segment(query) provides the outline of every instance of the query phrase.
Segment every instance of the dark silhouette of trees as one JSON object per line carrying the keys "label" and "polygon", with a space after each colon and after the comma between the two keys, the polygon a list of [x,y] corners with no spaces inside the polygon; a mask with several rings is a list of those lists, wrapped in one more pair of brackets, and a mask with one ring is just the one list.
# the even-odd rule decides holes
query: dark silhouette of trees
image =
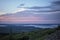
{"label": "dark silhouette of trees", "polygon": [[57,30],[60,30],[60,26],[58,26]]}

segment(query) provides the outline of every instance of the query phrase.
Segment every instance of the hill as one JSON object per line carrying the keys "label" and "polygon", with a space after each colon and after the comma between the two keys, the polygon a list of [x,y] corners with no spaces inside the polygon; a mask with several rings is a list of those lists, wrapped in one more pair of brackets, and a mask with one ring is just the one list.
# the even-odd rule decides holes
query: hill
{"label": "hill", "polygon": [[28,32],[24,32],[16,33],[12,33],[8,34],[0,35],[0,40],[60,40],[60,26],[57,27],[59,28],[44,28],[32,31]]}

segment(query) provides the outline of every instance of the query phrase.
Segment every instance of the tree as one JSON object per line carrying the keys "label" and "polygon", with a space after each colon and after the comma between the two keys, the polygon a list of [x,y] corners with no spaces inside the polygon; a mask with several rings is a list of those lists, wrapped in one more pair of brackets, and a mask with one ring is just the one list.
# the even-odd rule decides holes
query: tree
{"label": "tree", "polygon": [[60,26],[58,26],[57,30],[60,30]]}

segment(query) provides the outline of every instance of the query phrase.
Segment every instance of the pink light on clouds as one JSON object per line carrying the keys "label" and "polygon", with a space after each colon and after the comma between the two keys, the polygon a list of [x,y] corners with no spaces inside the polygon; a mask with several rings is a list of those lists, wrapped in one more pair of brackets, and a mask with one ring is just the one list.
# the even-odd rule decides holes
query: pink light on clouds
{"label": "pink light on clouds", "polygon": [[48,20],[43,17],[38,17],[34,16],[28,17],[16,17],[12,16],[14,17],[10,16],[1,16],[0,18],[0,22],[4,22],[13,23],[54,23],[52,22],[56,23],[54,22],[58,23],[57,22],[56,20]]}
{"label": "pink light on clouds", "polygon": [[[2,16],[4,17],[0,17],[0,21],[5,21],[16,22],[30,22],[35,21],[33,22],[38,21],[39,21],[39,17],[33,17],[35,16],[29,17],[12,17]],[[41,19],[42,19],[42,18],[41,17]]]}

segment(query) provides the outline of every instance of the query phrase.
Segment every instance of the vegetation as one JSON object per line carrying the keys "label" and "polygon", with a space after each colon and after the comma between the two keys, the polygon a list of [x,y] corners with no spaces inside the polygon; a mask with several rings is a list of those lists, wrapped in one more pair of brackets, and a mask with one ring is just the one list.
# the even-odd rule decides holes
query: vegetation
{"label": "vegetation", "polygon": [[55,29],[60,30],[60,26],[59,26]]}
{"label": "vegetation", "polygon": [[0,35],[0,40],[44,40],[45,38],[46,37],[56,31],[56,29],[51,29],[47,28],[49,29],[44,29],[32,31],[30,32],[26,32],[14,33],[10,35],[9,34],[5,35]]}

